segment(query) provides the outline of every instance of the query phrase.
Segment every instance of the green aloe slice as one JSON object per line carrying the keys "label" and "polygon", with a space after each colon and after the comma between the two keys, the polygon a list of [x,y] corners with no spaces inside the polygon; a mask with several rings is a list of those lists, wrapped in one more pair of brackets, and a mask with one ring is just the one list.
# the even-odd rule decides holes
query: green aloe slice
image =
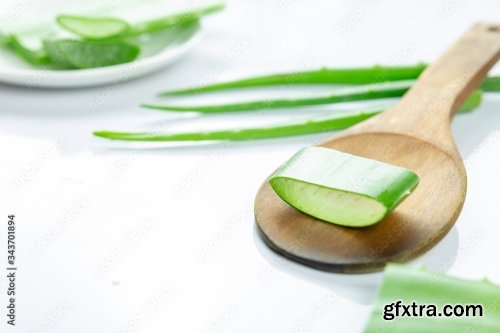
{"label": "green aloe slice", "polygon": [[[477,281],[470,281],[441,274],[422,267],[409,267],[393,264],[389,264],[386,268],[382,285],[380,289],[369,321],[363,333],[376,333],[380,332],[389,333],[428,333],[461,332],[488,333],[500,332],[500,286],[495,285],[487,280]],[[435,305],[436,309],[435,314],[431,307],[426,307],[421,317],[419,308],[416,309],[418,316],[413,315],[413,307],[410,315],[401,316],[403,311],[399,306],[399,316],[396,317],[396,304],[399,300],[402,304]],[[465,307],[469,304],[469,316],[447,316],[443,314],[444,306],[449,304],[453,306],[458,305]],[[482,316],[479,315],[478,304],[483,307]],[[475,312],[475,316],[471,316],[473,311]]]}
{"label": "green aloe slice", "polygon": [[128,23],[118,18],[96,17],[89,17],[69,15],[60,15],[56,18],[56,22],[63,28],[80,36],[85,39],[94,40],[101,40],[119,36],[127,31],[130,27]]}
{"label": "green aloe slice", "polygon": [[303,148],[276,171],[269,181],[272,188],[283,200],[298,210],[319,219],[336,224],[351,227],[365,227],[376,223],[381,220],[411,193],[419,181],[419,177],[411,171],[400,167],[326,148],[316,147]]}
{"label": "green aloe slice", "polygon": [[19,39],[16,35],[10,35],[5,37],[3,42],[9,49],[31,65],[38,65],[47,64],[49,61],[49,57],[45,49],[32,49],[24,45]]}
{"label": "green aloe slice", "polygon": [[108,41],[104,42],[90,41],[84,41],[68,39],[62,40],[49,40],[44,42],[44,46],[48,53],[52,62],[56,64],[78,69],[101,67],[115,65],[129,62],[134,60],[138,57],[140,50],[138,46],[124,41]]}

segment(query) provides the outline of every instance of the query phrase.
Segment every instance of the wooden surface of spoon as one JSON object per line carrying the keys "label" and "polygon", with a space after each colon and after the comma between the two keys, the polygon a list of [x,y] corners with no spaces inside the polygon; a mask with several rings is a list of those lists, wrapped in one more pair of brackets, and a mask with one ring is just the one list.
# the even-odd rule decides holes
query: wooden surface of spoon
{"label": "wooden surface of spoon", "polygon": [[255,216],[261,236],[272,249],[294,260],[319,269],[338,272],[357,273],[381,270],[389,262],[402,262],[412,259],[429,249],[445,236],[458,218],[466,196],[466,174],[463,162],[456,148],[450,129],[450,120],[467,97],[481,82],[500,56],[500,24],[477,24],[470,29],[435,62],[424,71],[410,91],[391,109],[335,136],[319,145],[408,168],[420,175],[420,183],[416,190],[393,212],[381,222],[371,227],[357,229],[344,227],[320,221],[299,212],[282,201],[269,186],[266,180],[258,192],[255,202]]}

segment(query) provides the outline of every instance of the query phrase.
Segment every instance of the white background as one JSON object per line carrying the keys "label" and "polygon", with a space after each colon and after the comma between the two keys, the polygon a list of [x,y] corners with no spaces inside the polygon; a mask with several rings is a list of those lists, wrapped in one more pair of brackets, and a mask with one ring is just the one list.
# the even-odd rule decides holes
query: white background
{"label": "white background", "polygon": [[[7,214],[16,214],[18,245],[18,325],[12,329],[5,324],[6,280],[0,273],[0,327],[2,332],[52,332],[56,333],[141,332],[362,332],[381,274],[349,276],[319,272],[294,264],[270,252],[256,236],[252,211],[255,192],[268,174],[298,149],[318,140],[321,135],[243,143],[143,148],[93,139],[91,130],[197,129],[218,126],[246,126],[320,112],[287,110],[230,117],[190,118],[138,108],[138,103],[155,101],[154,93],[163,89],[198,84],[246,75],[327,66],[369,66],[375,64],[409,64],[432,61],[472,23],[481,20],[500,22],[500,7],[497,1],[352,1],[250,0],[230,2],[226,11],[205,20],[203,41],[184,59],[161,72],[123,84],[80,90],[42,90],[0,85],[0,231],[0,249],[5,250]],[[439,245],[419,260],[436,269],[472,279],[486,276],[500,284],[500,268],[498,264],[500,221],[498,212],[500,179],[500,96],[488,95],[478,111],[458,116],[452,128],[468,171],[469,186],[466,204],[457,225]],[[257,93],[214,97],[200,97],[192,103],[249,98]],[[278,97],[289,93],[276,88],[267,93]],[[0,253],[2,271],[7,253]]]}

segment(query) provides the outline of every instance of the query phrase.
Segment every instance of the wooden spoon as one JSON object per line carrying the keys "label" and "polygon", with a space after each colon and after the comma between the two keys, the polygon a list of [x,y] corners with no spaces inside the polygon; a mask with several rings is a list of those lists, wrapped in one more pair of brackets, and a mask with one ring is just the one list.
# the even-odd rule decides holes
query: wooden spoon
{"label": "wooden spoon", "polygon": [[312,267],[335,272],[355,273],[381,270],[389,262],[402,262],[413,258],[429,249],[445,236],[458,218],[466,196],[466,174],[463,162],[453,140],[449,124],[451,119],[470,93],[480,84],[500,56],[500,25],[486,24],[477,24],[470,29],[443,55],[433,64],[425,70],[415,84],[393,108],[337,135],[319,145],[408,168],[417,173],[421,180],[416,190],[399,207],[380,223],[370,227],[358,229],[339,226],[321,221],[301,213],[283,202],[270,187],[267,181],[261,187],[255,200],[255,214],[260,233],[271,248],[292,259]]}

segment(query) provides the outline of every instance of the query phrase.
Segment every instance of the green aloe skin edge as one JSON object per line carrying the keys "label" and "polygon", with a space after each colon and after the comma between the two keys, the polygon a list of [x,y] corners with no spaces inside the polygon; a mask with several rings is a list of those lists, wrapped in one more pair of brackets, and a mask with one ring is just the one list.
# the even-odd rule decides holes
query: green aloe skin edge
{"label": "green aloe skin edge", "polygon": [[408,196],[418,186],[419,178],[414,172],[400,167],[326,148],[316,147],[303,148],[298,152],[272,175],[269,182],[274,191],[286,202],[300,211],[324,221],[348,227],[364,227],[372,225],[380,221]]}
{"label": "green aloe skin edge", "polygon": [[[365,328],[364,333],[437,333],[458,332],[491,333],[500,332],[500,286],[494,284],[486,279],[479,281],[471,281],[453,277],[432,271],[424,267],[409,267],[390,263],[385,269],[383,282],[374,305],[371,316]],[[407,305],[415,303],[418,308],[410,309],[404,316],[402,307],[397,305],[398,302]],[[449,315],[449,310],[444,314],[444,307],[448,305],[453,307],[457,306],[458,315]]]}

